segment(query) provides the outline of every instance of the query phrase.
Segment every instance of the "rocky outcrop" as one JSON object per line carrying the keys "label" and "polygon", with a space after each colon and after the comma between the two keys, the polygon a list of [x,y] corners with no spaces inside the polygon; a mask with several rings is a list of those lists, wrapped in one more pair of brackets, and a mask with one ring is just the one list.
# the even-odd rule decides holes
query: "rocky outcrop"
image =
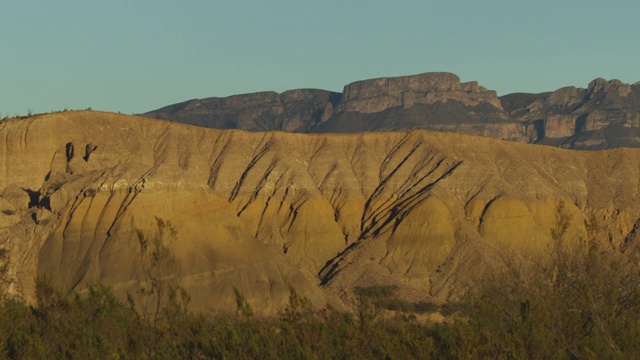
{"label": "rocky outcrop", "polygon": [[495,92],[479,86],[477,82],[461,83],[459,77],[450,73],[426,73],[421,75],[387,78],[382,78],[355,82],[344,87],[342,101],[336,110],[340,112],[378,113],[394,107],[409,108],[417,104],[447,103],[449,101],[456,101],[466,106],[474,107],[482,103],[488,104],[502,110],[501,104]]}
{"label": "rocky outcrop", "polygon": [[599,78],[592,81],[586,89],[566,87],[515,105],[509,100],[514,96],[505,96],[503,102],[512,117],[526,125],[529,141],[538,143],[550,144],[579,149],[600,149],[614,147],[640,147],[640,139],[637,134],[640,129],[640,86],[625,84],[618,80],[607,80]]}
{"label": "rocky outcrop", "polygon": [[420,75],[359,81],[345,86],[340,104],[335,108],[333,116],[309,132],[340,132],[389,131],[403,129],[424,129],[467,133],[519,141],[524,141],[524,128],[521,124],[510,119],[507,113],[502,109],[500,101],[494,91],[489,91],[474,82],[462,83],[456,75],[448,73],[426,73]]}
{"label": "rocky outcrop", "polygon": [[[548,114],[544,120],[544,137],[553,138],[563,138],[571,136],[576,133],[576,124],[578,119],[578,115]],[[541,140],[543,138],[538,138]]]}
{"label": "rocky outcrop", "polygon": [[[465,292],[488,269],[498,265],[501,256],[531,255],[547,251],[558,204],[563,201],[573,220],[571,236],[585,236],[584,219],[596,215],[602,236],[613,249],[635,249],[640,211],[640,149],[619,149],[600,152],[579,152],[444,132],[412,131],[347,134],[303,134],[206,129],[163,121],[97,112],[70,112],[0,122],[0,246],[8,255],[8,272],[13,281],[9,293],[32,300],[34,277],[48,273],[64,291],[81,291],[96,281],[112,287],[120,298],[135,292],[142,275],[137,266],[141,258],[137,230],[154,237],[156,217],[172,223],[178,235],[166,243],[178,266],[166,280],[185,288],[192,296],[192,309],[200,311],[236,310],[234,287],[243,293],[257,313],[275,314],[286,305],[291,285],[318,306],[348,307],[357,303],[355,287],[396,283],[409,300],[447,301]],[[74,156],[68,157],[67,144],[73,144]],[[92,150],[87,160],[82,156],[87,146]]]}
{"label": "rocky outcrop", "polygon": [[355,82],[345,86],[342,94],[320,90],[293,90],[280,94],[269,92],[189,101],[142,114],[144,116],[221,129],[233,128],[258,131],[280,130],[299,132],[335,132],[394,131],[406,129],[424,129],[466,133],[524,142],[552,145],[577,149],[597,149],[621,147],[640,147],[640,84],[625,84],[618,80],[607,81],[600,78],[591,82],[587,88],[565,87],[550,93],[535,94],[515,93],[498,98],[495,92],[488,90],[474,82],[461,83],[456,75],[449,73],[425,73],[419,75],[373,79]]}
{"label": "rocky outcrop", "polygon": [[462,83],[456,75],[448,73],[427,73],[419,75],[375,79],[356,82],[345,86],[342,94],[318,90],[295,90],[279,94],[271,92],[190,101],[170,106],[143,114],[144,116],[215,128],[234,128],[248,130],[281,130],[299,132],[354,132],[395,130],[417,128],[450,131],[459,131],[514,140],[523,140],[524,131],[522,125],[510,119],[495,92],[486,89],[473,82]]}
{"label": "rocky outcrop", "polygon": [[303,89],[287,91],[281,94],[273,92],[264,92],[219,98],[196,99],[169,106],[144,114],[144,116],[175,121],[188,124],[224,129],[237,129],[259,131],[279,130],[301,132],[308,131],[322,121],[327,119],[333,112],[333,106],[337,105],[340,99],[340,94],[322,90]]}

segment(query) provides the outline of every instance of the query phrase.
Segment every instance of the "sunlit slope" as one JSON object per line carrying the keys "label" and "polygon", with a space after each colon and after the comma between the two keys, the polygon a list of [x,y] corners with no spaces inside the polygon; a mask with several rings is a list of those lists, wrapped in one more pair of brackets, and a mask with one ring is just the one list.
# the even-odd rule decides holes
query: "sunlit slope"
{"label": "sunlit slope", "polygon": [[156,217],[172,222],[178,235],[168,246],[178,263],[170,279],[191,293],[195,310],[235,309],[234,286],[242,292],[257,311],[271,314],[285,305],[292,285],[319,306],[328,302],[341,307],[336,295],[351,304],[353,287],[377,284],[399,284],[409,297],[445,300],[472,285],[473,276],[492,264],[496,255],[505,250],[523,253],[546,250],[559,202],[563,201],[573,218],[572,234],[583,234],[585,216],[595,213],[613,247],[622,247],[640,218],[640,150],[620,149],[602,152],[578,152],[458,134],[421,131],[350,134],[299,134],[275,132],[261,133],[207,129],[142,118],[98,112],[68,112],[0,122],[0,244],[9,251],[10,273],[15,279],[11,292],[30,298],[36,274],[50,274],[61,287],[78,290],[99,281],[111,286],[122,296],[137,288],[139,251],[136,228],[152,235]]}

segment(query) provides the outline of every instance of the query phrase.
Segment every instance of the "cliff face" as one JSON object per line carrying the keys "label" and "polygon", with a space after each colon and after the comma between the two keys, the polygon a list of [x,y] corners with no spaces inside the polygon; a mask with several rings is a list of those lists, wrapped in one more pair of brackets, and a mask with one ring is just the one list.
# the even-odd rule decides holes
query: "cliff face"
{"label": "cliff face", "polygon": [[640,147],[640,84],[628,85],[616,80],[595,79],[586,89],[566,87],[552,93],[536,94],[512,94],[498,98],[495,92],[486,89],[474,82],[461,83],[456,75],[448,73],[425,73],[420,75],[365,80],[346,85],[342,94],[319,90],[295,90],[282,93],[260,93],[190,101],[149,112],[145,116],[222,129],[231,128],[262,131],[277,130],[300,132],[352,132],[424,129],[466,133],[524,142],[545,144],[578,149],[597,149],[617,147]]}
{"label": "cliff face", "polygon": [[341,103],[336,110],[339,112],[343,111],[365,113],[377,113],[393,107],[402,107],[406,109],[418,104],[425,104],[446,103],[450,101],[457,101],[466,106],[476,106],[482,103],[491,105],[501,110],[501,104],[495,92],[478,86],[477,82],[461,83],[456,75],[448,73],[426,73],[420,75],[389,78],[383,78],[356,82],[345,86]]}
{"label": "cliff face", "polygon": [[[523,103],[507,108],[512,117],[525,124],[529,141],[539,143],[579,149],[598,149],[614,147],[640,147],[640,85],[636,84],[632,85],[624,84],[618,80],[607,81],[599,78],[590,83],[586,89],[566,87]],[[506,96],[502,99],[507,99],[511,96]]]}
{"label": "cliff face", "polygon": [[357,82],[345,86],[340,104],[334,108],[333,116],[310,131],[315,132],[341,132],[386,131],[405,129],[425,129],[466,133],[520,141],[524,140],[522,125],[510,119],[508,115],[502,108],[496,93],[479,86],[476,82],[462,83],[456,75],[448,73],[427,73],[419,75],[402,77],[376,79]]}
{"label": "cliff face", "polygon": [[640,217],[640,149],[620,149],[601,152],[578,152],[450,133],[421,131],[347,134],[303,134],[207,129],[162,121],[96,112],[71,112],[0,122],[0,247],[7,252],[12,295],[32,299],[34,277],[49,273],[61,289],[81,291],[89,284],[102,281],[123,298],[139,286],[141,252],[135,230],[156,236],[156,217],[172,223],[178,236],[165,242],[178,265],[167,279],[190,292],[194,311],[235,310],[234,286],[243,293],[257,312],[274,315],[287,301],[290,285],[319,306],[329,303],[338,308],[356,303],[355,286],[398,284],[409,300],[448,301],[473,286],[476,277],[497,264],[502,252],[529,255],[547,250],[558,204],[562,201],[573,218],[572,235],[585,236],[584,219],[596,215],[602,234],[616,250],[637,252]]}
{"label": "cliff face", "polygon": [[502,108],[496,93],[479,86],[476,82],[462,83],[456,75],[448,73],[427,73],[413,76],[374,79],[356,82],[345,86],[342,94],[318,90],[296,90],[280,94],[274,93],[260,93],[190,101],[156,110],[142,115],[144,116],[215,128],[234,128],[248,130],[280,130],[300,132],[353,132],[397,130],[415,128],[461,132],[524,141],[524,132],[522,124],[512,120]]}

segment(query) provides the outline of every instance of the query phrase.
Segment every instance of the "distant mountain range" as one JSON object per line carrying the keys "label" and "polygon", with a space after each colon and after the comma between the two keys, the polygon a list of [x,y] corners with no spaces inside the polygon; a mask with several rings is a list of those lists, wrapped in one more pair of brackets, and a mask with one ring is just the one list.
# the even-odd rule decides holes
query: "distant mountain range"
{"label": "distant mountain range", "polygon": [[586,88],[564,87],[553,92],[536,94],[516,93],[498,97],[495,91],[488,90],[474,82],[461,83],[459,77],[450,73],[425,73],[420,75],[363,80],[346,85],[342,93],[313,89],[292,90],[281,93],[263,92],[219,98],[194,99],[141,114],[142,116],[219,129],[239,129],[255,131],[272,131],[347,133],[377,131],[403,130],[416,128],[473,134],[530,143],[543,144],[575,149],[590,150],[623,147],[640,147],[640,83],[625,84],[618,80],[594,79]]}

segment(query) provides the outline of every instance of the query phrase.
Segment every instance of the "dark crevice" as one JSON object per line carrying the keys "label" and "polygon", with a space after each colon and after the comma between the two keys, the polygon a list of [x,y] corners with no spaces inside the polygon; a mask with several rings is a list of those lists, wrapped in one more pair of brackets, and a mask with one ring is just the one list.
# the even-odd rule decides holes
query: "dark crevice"
{"label": "dark crevice", "polygon": [[478,227],[480,227],[483,223],[484,219],[489,208],[496,200],[500,199],[500,196],[498,196],[494,198],[487,202],[485,206],[479,219]]}
{"label": "dark crevice", "polygon": [[265,141],[263,140],[259,146],[261,145],[260,149],[257,154],[255,154],[253,158],[236,183],[230,195],[228,202],[231,203],[237,196],[241,188],[244,183],[246,178],[251,170],[258,162],[268,151],[268,146],[270,142],[273,137],[273,135]]}
{"label": "dark crevice", "polygon": [[68,142],[65,146],[66,164],[66,172],[68,173],[72,173],[71,169],[69,165],[70,162],[74,156],[74,146],[72,142]]}
{"label": "dark crevice", "polygon": [[97,149],[97,146],[94,145],[90,143],[86,145],[85,150],[85,154],[82,158],[86,161],[84,162],[88,162],[90,154]]}
{"label": "dark crevice", "polygon": [[[340,272],[339,267],[341,258],[350,251],[359,245],[359,242],[354,242],[346,247],[343,251],[339,252],[336,256],[328,260],[323,267],[318,273],[318,277],[320,278],[320,285],[324,286]],[[321,274],[325,274],[324,276]]]}
{"label": "dark crevice", "polygon": [[74,156],[74,146],[72,142],[68,142],[65,146],[65,150],[66,160],[68,163]]}
{"label": "dark crevice", "polygon": [[536,132],[537,138],[534,142],[539,142],[545,138],[545,124],[543,119],[539,119],[534,121],[533,124]]}
{"label": "dark crevice", "polygon": [[23,189],[25,188],[21,189],[26,192],[28,195],[30,200],[28,206],[29,208],[36,207],[39,205],[40,201],[40,192],[29,189]]}
{"label": "dark crevice", "polygon": [[50,211],[51,211],[50,201],[50,197],[49,196],[45,196],[40,200],[39,207],[42,208],[46,209]]}
{"label": "dark crevice", "polygon": [[586,122],[587,118],[587,114],[582,114],[584,115],[580,115],[576,120],[575,126],[574,133],[577,134],[584,131],[585,129]]}

